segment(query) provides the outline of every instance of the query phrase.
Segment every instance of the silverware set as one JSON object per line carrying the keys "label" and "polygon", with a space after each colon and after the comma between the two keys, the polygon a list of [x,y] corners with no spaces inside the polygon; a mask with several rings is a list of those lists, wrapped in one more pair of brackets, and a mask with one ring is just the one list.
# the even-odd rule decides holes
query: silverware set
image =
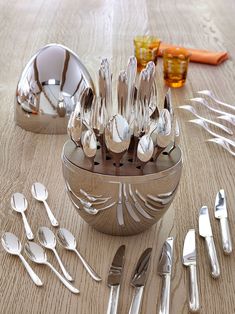
{"label": "silverware set", "polygon": [[[21,214],[23,219],[26,236],[29,241],[24,245],[24,251],[28,258],[35,263],[47,265],[56,275],[65,286],[73,293],[78,294],[80,291],[69,282],[74,280],[66,268],[59,255],[56,248],[57,240],[60,245],[67,250],[74,251],[91,277],[96,281],[101,281],[100,277],[92,268],[77,249],[77,245],[76,240],[72,233],[68,230],[60,227],[57,231],[57,238],[55,235],[48,227],[41,227],[38,229],[37,236],[40,245],[32,241],[34,238],[31,228],[27,220],[25,212],[29,204],[23,194],[19,193],[14,193],[11,197],[11,205],[12,209]],[[34,283],[38,286],[42,286],[43,284],[40,278],[36,274],[21,253],[22,251],[22,245],[17,236],[9,232],[5,232],[1,239],[3,248],[10,254],[18,256],[22,262]],[[52,226],[58,228],[59,224],[49,207],[46,201],[48,197],[48,192],[44,186],[40,183],[34,183],[31,190],[33,197],[37,200],[44,203],[48,217]],[[44,248],[53,252],[63,274],[63,277],[48,260]]]}
{"label": "silverware set", "polygon": [[[155,79],[155,66],[153,62],[149,62],[137,78],[137,62],[135,57],[130,57],[126,70],[120,72],[117,85],[117,101],[112,94],[112,76],[110,64],[107,59],[102,59],[99,71],[99,91],[98,96],[95,96],[90,88],[86,88],[82,94],[78,102],[74,111],[71,115],[68,125],[68,134],[76,146],[82,148],[85,156],[91,163],[91,170],[95,165],[94,160],[100,147],[102,158],[102,163],[104,164],[111,159],[115,167],[120,167],[124,155],[135,162],[142,168],[152,159],[156,161],[159,154],[174,140],[176,130],[172,127],[175,123],[171,98],[170,88],[165,96],[164,109],[159,110],[157,103],[158,101]],[[179,126],[177,122],[177,138],[179,141]],[[171,146],[170,153],[176,146]]]}
{"label": "silverware set", "polygon": [[[130,307],[129,314],[136,314],[140,313],[143,293],[148,273],[150,261],[152,250],[152,248],[147,248],[141,255],[137,263],[132,276],[130,283],[134,289],[134,293]],[[120,288],[123,271],[124,262],[125,254],[125,245],[120,246],[115,255],[111,264],[108,276],[107,283],[110,288],[110,294],[108,306],[107,310],[107,314],[114,314],[118,313],[118,307]]]}
{"label": "silverware set", "polygon": [[[235,145],[235,141],[232,139],[221,135],[211,130],[209,125],[212,125],[229,135],[233,135],[231,128],[225,126],[220,123],[211,120],[201,116],[198,113],[194,107],[190,105],[185,105],[178,107],[181,109],[186,110],[192,113],[197,119],[189,120],[189,122],[198,125],[204,129],[208,133],[214,137],[205,141],[215,143],[219,145],[229,152],[233,156],[235,156],[235,151],[234,149]],[[230,125],[235,126],[235,106],[226,103],[216,98],[212,91],[206,90],[196,92],[201,96],[204,96],[204,98],[200,97],[191,98],[190,101],[205,108],[210,111],[214,113],[219,114],[216,118],[230,123]],[[221,106],[221,107],[225,109],[222,110],[215,108],[211,103]],[[224,111],[225,110],[230,110],[230,112]]]}

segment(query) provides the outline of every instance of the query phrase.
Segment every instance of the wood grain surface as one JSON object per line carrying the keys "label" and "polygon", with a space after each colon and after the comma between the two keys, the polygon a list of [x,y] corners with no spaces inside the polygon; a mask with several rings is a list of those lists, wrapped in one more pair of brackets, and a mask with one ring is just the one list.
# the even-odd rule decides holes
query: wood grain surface
{"label": "wood grain surface", "polygon": [[[166,42],[203,49],[228,50],[231,59],[218,67],[198,64],[190,64],[187,82],[184,88],[172,91],[174,107],[187,103],[187,99],[195,95],[196,91],[203,89],[212,89],[222,100],[235,105],[234,83],[235,25],[235,0],[193,0],[189,1],[155,0],[85,0],[54,0],[46,1],[12,0],[6,1],[0,0],[0,145],[0,232],[10,231],[14,233],[25,243],[22,221],[10,208],[10,195],[16,191],[24,193],[29,203],[27,216],[34,232],[42,225],[50,227],[43,206],[32,199],[30,191],[32,183],[36,181],[43,182],[49,190],[49,203],[61,225],[69,229],[76,235],[79,250],[104,280],[100,283],[93,282],[75,255],[58,247],[63,260],[75,278],[75,284],[81,291],[80,296],[74,295],[67,290],[47,267],[30,263],[45,283],[42,288],[37,288],[30,279],[18,258],[11,256],[0,247],[0,313],[6,314],[49,313],[106,314],[109,294],[109,289],[106,284],[108,270],[114,254],[120,244],[126,244],[126,260],[120,298],[119,314],[128,313],[134,289],[130,286],[130,278],[136,262],[142,251],[149,246],[153,247],[153,253],[148,281],[144,293],[141,314],[152,314],[158,312],[161,284],[161,279],[157,273],[157,265],[162,245],[169,234],[175,236],[174,264],[172,278],[171,301],[171,314],[188,314],[188,278],[187,270],[183,268],[181,260],[184,236],[189,228],[195,228],[197,232],[198,273],[202,314],[235,314],[235,252],[230,256],[224,256],[221,247],[218,222],[213,217],[213,209],[216,192],[222,187],[226,191],[232,238],[235,239],[235,190],[234,186],[235,168],[234,158],[221,148],[212,143],[204,143],[210,137],[203,130],[186,122],[193,117],[188,113],[176,109],[181,128],[181,146],[184,157],[184,168],[179,189],[172,205],[162,220],[155,226],[145,233],[130,237],[113,237],[99,233],[83,222],[70,202],[66,193],[61,167],[61,151],[67,136],[43,135],[27,132],[14,125],[14,95],[17,81],[24,66],[32,55],[41,47],[54,41],[66,45],[77,53],[87,67],[93,78],[97,81],[97,70],[102,56],[112,60],[113,78],[126,64],[129,56],[133,54],[133,37],[138,34],[150,33],[155,34]],[[198,237],[198,209],[204,204],[209,206],[213,232],[221,266],[221,277],[217,280],[211,279],[204,241]],[[159,60],[157,68],[157,81],[161,104],[166,90],[162,77],[162,60]],[[201,114],[214,119],[215,115],[197,106]],[[54,256],[48,252],[48,258],[57,266]]]}

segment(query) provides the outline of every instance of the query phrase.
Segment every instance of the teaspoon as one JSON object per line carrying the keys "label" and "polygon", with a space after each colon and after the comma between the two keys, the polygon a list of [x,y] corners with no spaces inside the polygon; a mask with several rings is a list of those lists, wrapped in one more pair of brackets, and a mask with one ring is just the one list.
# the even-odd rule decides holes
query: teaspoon
{"label": "teaspoon", "polygon": [[72,251],[74,251],[77,255],[86,269],[93,279],[97,281],[101,281],[101,279],[97,274],[91,267],[84,259],[81,255],[76,248],[77,245],[76,240],[72,233],[66,229],[62,228],[60,228],[57,233],[58,239],[60,244],[66,249]]}
{"label": "teaspoon", "polygon": [[45,227],[40,227],[38,230],[38,238],[41,245],[48,249],[52,250],[55,255],[55,256],[64,275],[67,280],[72,281],[73,281],[73,279],[69,273],[68,273],[63,264],[61,259],[58,254],[56,250],[56,238],[54,234],[49,228]]}
{"label": "teaspoon", "polygon": [[79,293],[79,290],[73,286],[56,270],[47,260],[47,256],[43,248],[36,243],[34,242],[27,242],[25,245],[25,252],[30,259],[34,262],[40,264],[44,264],[50,267],[52,271],[56,274],[61,281],[71,292],[75,293]]}
{"label": "teaspoon", "polygon": [[203,91],[198,91],[199,94],[205,95],[209,97],[217,103],[225,107],[230,109],[235,110],[235,106],[225,103],[216,98],[214,94],[209,90],[201,90]]}
{"label": "teaspoon", "polygon": [[31,228],[27,220],[26,216],[24,212],[25,212],[28,206],[28,203],[25,197],[22,193],[14,193],[11,197],[11,208],[17,212],[21,213],[25,230],[26,234],[28,240],[33,240],[34,236],[32,232]]}
{"label": "teaspoon", "polygon": [[5,232],[7,233],[4,233],[1,239],[2,244],[4,249],[10,254],[18,256],[21,260],[27,271],[29,275],[33,281],[37,286],[42,286],[43,284],[39,277],[36,274],[28,263],[22,255],[22,253],[21,255],[22,247],[21,243],[17,237],[13,234],[9,232]]}
{"label": "teaspoon", "polygon": [[48,197],[48,192],[45,186],[42,184],[38,182],[37,182],[32,185],[31,192],[34,198],[39,201],[43,203],[45,207],[48,217],[52,225],[52,226],[56,227],[60,225],[54,216],[49,206],[46,201]]}

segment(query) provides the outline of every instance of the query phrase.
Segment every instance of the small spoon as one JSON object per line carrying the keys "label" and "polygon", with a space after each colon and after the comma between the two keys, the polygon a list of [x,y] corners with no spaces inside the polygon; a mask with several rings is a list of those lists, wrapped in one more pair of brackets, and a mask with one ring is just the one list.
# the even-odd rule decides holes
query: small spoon
{"label": "small spoon", "polygon": [[230,115],[232,116],[227,115],[223,115],[216,118],[224,120],[230,123],[234,126],[235,126],[235,116]]}
{"label": "small spoon", "polygon": [[94,159],[96,155],[97,149],[97,142],[95,134],[93,130],[89,129],[84,132],[84,133],[81,140],[82,145],[85,156],[90,160],[91,160],[92,166],[93,168],[94,164]]}
{"label": "small spoon", "polygon": [[49,206],[46,201],[48,197],[48,192],[45,186],[42,184],[38,182],[37,182],[32,185],[31,192],[34,198],[39,201],[43,203],[45,207],[48,217],[52,225],[52,226],[56,227],[60,225],[54,216]]}
{"label": "small spoon", "polygon": [[49,228],[45,227],[40,227],[38,230],[38,238],[41,245],[48,249],[52,250],[55,255],[55,256],[64,275],[67,280],[72,281],[73,281],[73,279],[69,273],[68,273],[63,264],[61,259],[58,254],[55,248],[56,248],[56,238],[54,234]]}
{"label": "small spoon", "polygon": [[50,267],[52,271],[56,274],[61,281],[71,292],[75,293],[79,293],[79,290],[70,284],[47,260],[47,256],[43,248],[36,243],[34,242],[27,242],[25,245],[25,252],[30,259],[34,262],[40,264],[44,264]]}
{"label": "small spoon", "polygon": [[88,264],[77,250],[76,247],[77,245],[76,240],[72,233],[66,229],[62,228],[60,228],[57,233],[57,235],[59,242],[62,246],[68,250],[74,251],[77,255],[86,269],[93,279],[97,281],[101,281],[101,279],[93,269]]}
{"label": "small spoon", "polygon": [[212,142],[217,144],[221,146],[226,150],[233,156],[235,157],[235,152],[233,151],[232,150],[227,142],[220,138],[212,138],[205,141],[208,142]]}
{"label": "small spoon", "polygon": [[149,134],[146,134],[140,138],[137,148],[137,156],[138,158],[141,162],[142,163],[141,167],[143,170],[144,165],[152,158],[154,150],[154,146],[153,141]]}
{"label": "small spoon", "polygon": [[235,110],[235,106],[225,103],[216,98],[214,94],[209,90],[201,90],[203,91],[198,91],[197,93],[208,96],[209,97],[217,103],[225,107],[230,109]]}
{"label": "small spoon", "polygon": [[21,213],[25,230],[26,234],[28,240],[33,240],[34,238],[31,228],[27,220],[26,216],[24,212],[25,212],[28,206],[28,203],[25,197],[22,193],[14,193],[11,197],[11,208],[17,212]]}
{"label": "small spoon", "polygon": [[10,254],[18,256],[21,260],[27,271],[29,275],[33,281],[37,286],[42,286],[43,284],[39,277],[36,274],[28,263],[22,255],[21,253],[22,249],[22,247],[21,243],[17,237],[13,234],[9,232],[7,232],[3,234],[1,240],[3,248]]}

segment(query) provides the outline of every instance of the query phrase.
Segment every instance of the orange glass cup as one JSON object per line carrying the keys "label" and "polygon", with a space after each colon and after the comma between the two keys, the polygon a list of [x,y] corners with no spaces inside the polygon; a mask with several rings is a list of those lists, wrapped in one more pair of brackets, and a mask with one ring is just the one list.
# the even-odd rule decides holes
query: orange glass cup
{"label": "orange glass cup", "polygon": [[137,60],[137,64],[138,70],[139,71],[146,67],[146,66],[149,61],[153,61],[156,66],[157,62],[157,57],[160,44],[160,39],[154,36],[136,36],[134,39],[135,55]]}
{"label": "orange glass cup", "polygon": [[190,54],[186,49],[176,47],[178,48],[168,48],[163,51],[163,64],[164,80],[167,86],[171,87],[176,88],[182,87],[185,83],[187,75],[189,61],[190,59]]}

